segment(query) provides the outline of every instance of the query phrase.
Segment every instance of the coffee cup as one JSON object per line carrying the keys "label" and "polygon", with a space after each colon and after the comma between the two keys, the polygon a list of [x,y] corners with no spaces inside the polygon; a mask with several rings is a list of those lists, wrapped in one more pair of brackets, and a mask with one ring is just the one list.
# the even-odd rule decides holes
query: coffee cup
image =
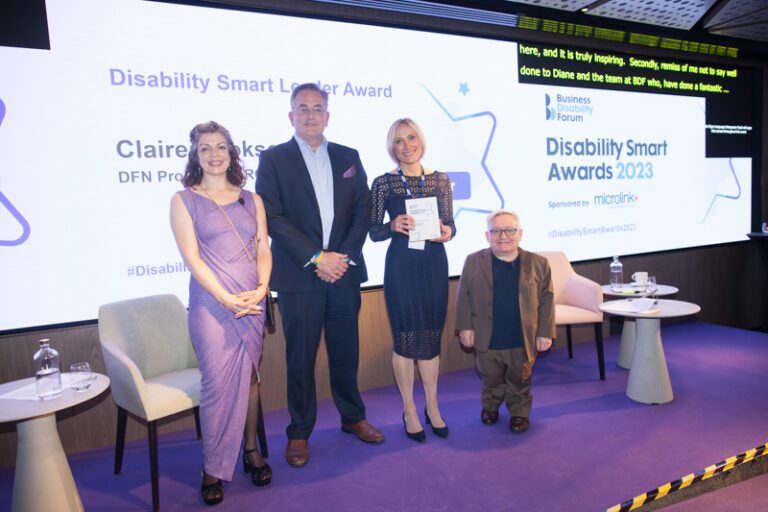
{"label": "coffee cup", "polygon": [[631,275],[632,279],[635,283],[636,284],[640,286],[645,286],[647,285],[648,277],[648,272],[636,272]]}

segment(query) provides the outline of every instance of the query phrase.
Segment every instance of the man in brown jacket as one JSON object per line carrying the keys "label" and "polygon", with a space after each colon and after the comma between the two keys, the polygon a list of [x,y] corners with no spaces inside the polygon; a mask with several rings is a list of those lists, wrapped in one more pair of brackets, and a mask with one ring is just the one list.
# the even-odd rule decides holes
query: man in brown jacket
{"label": "man in brown jacket", "polygon": [[555,317],[551,273],[548,261],[543,257],[519,248],[522,232],[518,216],[510,210],[501,209],[488,214],[486,237],[491,247],[471,254],[466,258],[458,289],[456,311],[456,326],[462,346],[475,349],[477,368],[483,379],[481,421],[489,425],[498,422],[498,410],[503,400],[509,410],[511,431],[521,433],[527,431],[532,403],[531,378],[537,352],[549,350],[555,335]]}

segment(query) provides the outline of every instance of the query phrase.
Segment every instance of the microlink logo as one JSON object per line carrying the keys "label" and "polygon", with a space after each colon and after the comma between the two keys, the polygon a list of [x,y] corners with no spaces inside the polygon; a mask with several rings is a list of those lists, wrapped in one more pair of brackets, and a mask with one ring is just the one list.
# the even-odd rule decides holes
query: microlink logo
{"label": "microlink logo", "polygon": [[549,95],[545,93],[545,102],[546,116],[546,120],[550,121],[555,119],[556,113],[555,109],[551,106],[551,99]]}
{"label": "microlink logo", "polygon": [[549,94],[545,94],[545,98],[546,120],[550,121],[567,122],[584,122],[586,117],[592,116],[593,111],[592,101],[590,97],[571,95],[556,94],[554,105],[552,99]]}
{"label": "microlink logo", "polygon": [[601,194],[593,196],[593,204],[596,206],[625,207],[629,207],[639,203],[639,199],[637,195],[631,192],[620,192],[622,193],[610,194]]}

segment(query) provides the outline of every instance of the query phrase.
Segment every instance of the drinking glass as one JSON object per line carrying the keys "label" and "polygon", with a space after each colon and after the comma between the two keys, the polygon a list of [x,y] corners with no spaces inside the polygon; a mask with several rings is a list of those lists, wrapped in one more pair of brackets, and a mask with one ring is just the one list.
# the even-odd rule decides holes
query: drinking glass
{"label": "drinking glass", "polygon": [[658,288],[655,276],[648,276],[647,285],[647,290],[651,295],[655,303],[657,300],[657,292]]}
{"label": "drinking glass", "polygon": [[70,365],[70,387],[76,391],[82,391],[87,389],[91,386],[92,374],[90,366],[88,362],[80,362]]}

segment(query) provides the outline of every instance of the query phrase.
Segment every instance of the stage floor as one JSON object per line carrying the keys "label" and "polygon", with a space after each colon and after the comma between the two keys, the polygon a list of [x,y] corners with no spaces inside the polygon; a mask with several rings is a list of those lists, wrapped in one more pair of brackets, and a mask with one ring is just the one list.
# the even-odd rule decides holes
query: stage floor
{"label": "stage floor", "polygon": [[[451,429],[449,439],[439,439],[427,429],[427,442],[421,445],[405,438],[401,421],[402,405],[396,389],[392,386],[364,392],[369,420],[381,428],[387,439],[382,445],[369,446],[340,431],[338,415],[330,399],[320,403],[317,426],[310,440],[310,462],[305,468],[293,469],[283,459],[287,410],[269,412],[266,421],[274,478],[270,487],[254,488],[239,465],[232,482],[225,485],[225,501],[215,510],[304,511],[445,511],[450,510],[601,511],[644,492],[768,442],[768,334],[695,322],[663,326],[662,335],[675,400],[665,405],[642,405],[625,396],[628,372],[616,366],[618,335],[606,338],[607,381],[599,381],[594,343],[576,344],[572,361],[562,346],[538,360],[534,372],[534,400],[530,431],[520,436],[508,431],[506,410],[494,427],[480,424],[480,379],[472,369],[441,375],[439,387],[442,414]],[[122,474],[113,476],[113,449],[106,449],[70,456],[70,463],[86,511],[151,510],[148,455],[145,441],[127,444]],[[159,453],[161,510],[208,510],[199,497],[201,449],[191,430],[161,437]],[[768,504],[768,487],[743,484],[744,493],[728,488],[695,498],[700,511],[716,505],[719,494],[732,503]],[[0,471],[0,510],[10,510],[13,469]],[[422,410],[424,399],[417,381],[417,403]]]}

